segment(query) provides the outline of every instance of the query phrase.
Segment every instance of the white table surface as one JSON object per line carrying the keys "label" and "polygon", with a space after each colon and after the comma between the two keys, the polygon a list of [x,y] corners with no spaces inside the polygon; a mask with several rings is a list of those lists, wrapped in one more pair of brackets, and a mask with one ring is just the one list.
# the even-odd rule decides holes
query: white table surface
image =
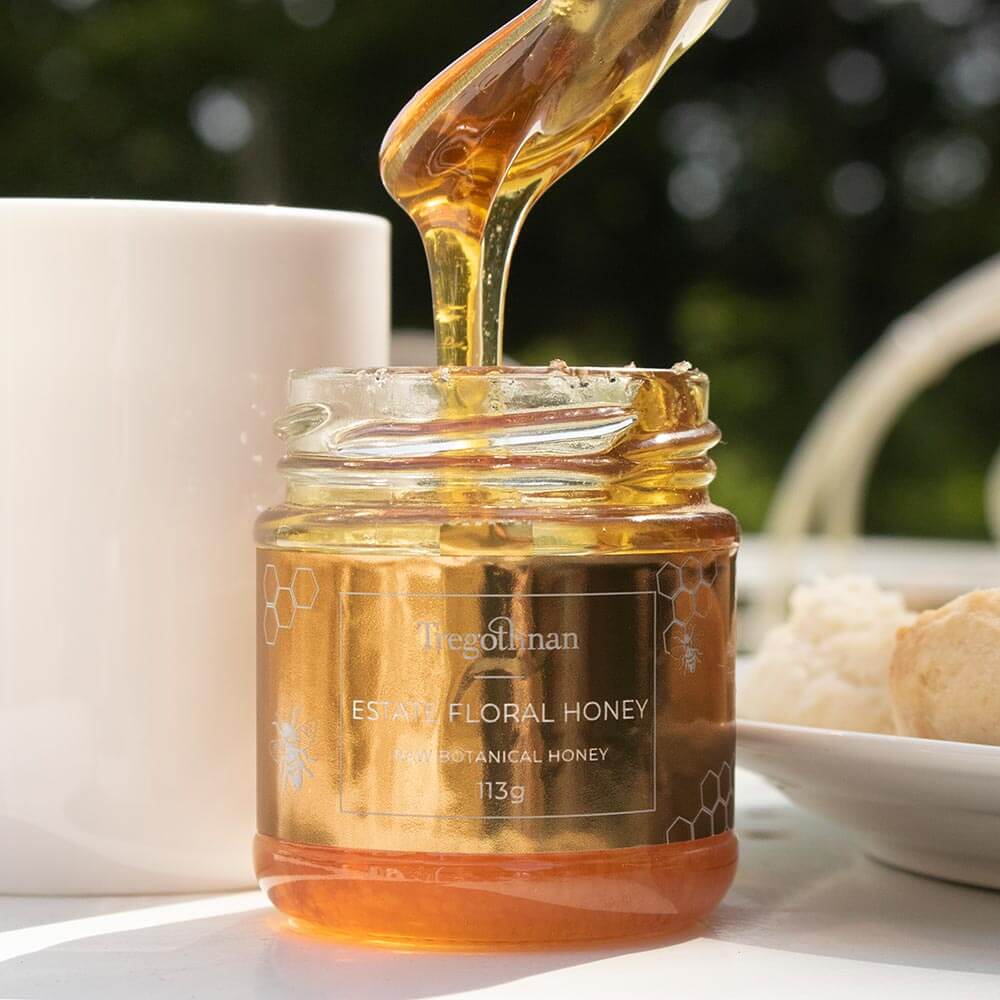
{"label": "white table surface", "polygon": [[796,809],[752,774],[738,772],[738,821],[743,855],[735,887],[712,921],[683,940],[666,946],[524,954],[450,955],[381,951],[306,938],[287,929],[258,892],[206,897],[0,898],[0,997],[4,1000],[194,1000],[222,998],[289,1000],[384,998],[524,998],[765,997],[769,1000],[846,1000],[858,997],[952,1000],[1000,997],[1000,894],[934,881],[885,868],[861,856],[845,836]]}

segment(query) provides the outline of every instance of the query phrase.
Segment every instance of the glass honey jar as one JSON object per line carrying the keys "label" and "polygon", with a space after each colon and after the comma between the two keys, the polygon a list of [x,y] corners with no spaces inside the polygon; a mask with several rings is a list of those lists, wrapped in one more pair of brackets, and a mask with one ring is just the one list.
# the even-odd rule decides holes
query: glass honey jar
{"label": "glass honey jar", "polygon": [[715,468],[707,454],[720,435],[708,418],[708,379],[695,369],[572,369],[555,363],[549,368],[318,370],[291,375],[289,409],[275,427],[287,444],[285,501],[258,520],[258,878],[274,904],[300,926],[366,941],[429,947],[516,947],[670,934],[713,911],[732,882],[738,854],[733,826],[735,518],[708,499]]}

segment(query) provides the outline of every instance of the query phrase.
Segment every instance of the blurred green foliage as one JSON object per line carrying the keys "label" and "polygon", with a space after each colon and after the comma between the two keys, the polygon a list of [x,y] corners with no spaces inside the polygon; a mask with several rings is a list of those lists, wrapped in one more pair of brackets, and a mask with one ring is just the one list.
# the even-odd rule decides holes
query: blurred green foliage
{"label": "blurred green foliage", "polygon": [[[713,34],[681,61],[619,134],[544,199],[527,226],[515,261],[508,314],[508,350],[521,360],[668,365],[683,356],[712,374],[714,414],[727,433],[716,494],[754,528],[762,522],[774,484],[796,441],[828,393],[890,320],[998,248],[1000,205],[1000,9],[983,0],[735,0]],[[390,216],[395,224],[396,325],[428,327],[431,312],[424,262],[416,233],[379,187],[376,156],[384,129],[407,98],[447,62],[526,5],[524,0],[0,0],[0,194],[255,201],[361,210]],[[996,444],[1000,350],[968,362],[912,407],[883,450],[871,493],[868,528],[879,533],[984,536],[982,478]]]}

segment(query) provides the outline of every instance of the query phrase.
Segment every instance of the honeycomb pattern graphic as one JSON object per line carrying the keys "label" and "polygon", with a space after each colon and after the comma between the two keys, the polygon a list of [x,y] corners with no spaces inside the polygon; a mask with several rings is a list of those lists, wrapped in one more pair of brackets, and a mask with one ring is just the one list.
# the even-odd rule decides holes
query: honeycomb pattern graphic
{"label": "honeycomb pattern graphic", "polygon": [[312,610],[319,594],[319,586],[314,572],[311,568],[299,567],[294,569],[289,583],[285,585],[281,583],[279,571],[275,565],[269,563],[265,568],[263,578],[263,588],[265,603],[263,622],[264,641],[271,646],[276,645],[281,631],[291,631],[298,612]]}
{"label": "honeycomb pattern graphic", "polygon": [[733,784],[731,763],[725,761],[718,771],[709,770],[701,782],[700,788],[701,808],[693,818],[676,817],[666,831],[666,843],[681,843],[723,833],[733,828]]}
{"label": "honeycomb pattern graphic", "polygon": [[695,626],[697,621],[706,619],[710,612],[713,600],[712,590],[718,574],[718,562],[712,562],[706,565],[693,556],[687,556],[681,564],[666,563],[657,572],[657,592],[668,601],[672,615],[662,634],[664,652],[671,656],[671,638],[676,637],[679,643],[684,670],[689,673],[696,673],[702,656],[695,640]]}

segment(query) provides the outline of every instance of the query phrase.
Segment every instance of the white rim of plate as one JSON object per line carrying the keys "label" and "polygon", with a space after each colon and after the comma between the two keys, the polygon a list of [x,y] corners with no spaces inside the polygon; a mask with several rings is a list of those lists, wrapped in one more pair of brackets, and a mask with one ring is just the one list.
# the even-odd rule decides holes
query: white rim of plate
{"label": "white rim of plate", "polygon": [[956,766],[964,771],[977,770],[988,776],[1000,777],[1000,747],[996,746],[919,738],[906,736],[839,730],[789,724],[737,719],[737,742],[749,738],[777,749],[787,749],[790,740],[799,744],[808,744],[813,750],[833,752],[861,761],[871,759],[872,752],[891,754],[893,762],[905,766],[937,771],[953,771]]}

